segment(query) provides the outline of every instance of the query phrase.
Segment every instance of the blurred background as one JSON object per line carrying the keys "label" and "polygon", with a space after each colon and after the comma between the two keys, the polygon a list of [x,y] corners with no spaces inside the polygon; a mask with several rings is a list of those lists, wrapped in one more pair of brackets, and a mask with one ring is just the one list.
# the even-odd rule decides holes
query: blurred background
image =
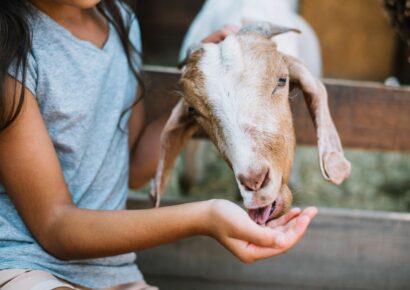
{"label": "blurred background", "polygon": [[[321,75],[327,78],[384,83],[393,86],[403,86],[410,85],[410,51],[404,37],[399,37],[398,30],[392,27],[400,17],[390,18],[388,11],[396,1],[362,0],[301,0],[299,1],[286,1],[290,9],[301,16],[315,33],[320,47],[321,62]],[[347,158],[352,162],[352,175],[342,186],[333,186],[321,177],[316,147],[298,146],[290,185],[295,197],[295,204],[302,205],[410,212],[410,153],[372,151],[356,149],[346,149]],[[176,67],[184,38],[190,26],[206,1],[202,0],[141,0],[132,2],[136,9],[142,32],[144,64]],[[235,180],[231,171],[217,154],[212,144],[207,141],[196,141],[194,152],[185,152],[178,161],[166,194],[170,196],[184,196],[194,199],[203,199],[214,197],[239,199]],[[402,12],[409,14],[410,8],[410,1],[400,1],[407,6]],[[408,110],[410,115],[410,109],[407,105],[403,110]],[[147,193],[147,187],[141,193]]]}

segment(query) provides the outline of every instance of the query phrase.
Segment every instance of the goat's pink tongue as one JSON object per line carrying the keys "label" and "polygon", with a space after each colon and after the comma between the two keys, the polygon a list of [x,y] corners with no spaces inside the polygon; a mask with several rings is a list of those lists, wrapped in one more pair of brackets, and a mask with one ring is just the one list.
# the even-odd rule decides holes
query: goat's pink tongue
{"label": "goat's pink tongue", "polygon": [[269,218],[271,209],[272,208],[272,204],[268,204],[270,205],[261,208],[255,209],[250,209],[249,208],[248,213],[252,220],[254,220],[257,224],[261,225],[265,225]]}

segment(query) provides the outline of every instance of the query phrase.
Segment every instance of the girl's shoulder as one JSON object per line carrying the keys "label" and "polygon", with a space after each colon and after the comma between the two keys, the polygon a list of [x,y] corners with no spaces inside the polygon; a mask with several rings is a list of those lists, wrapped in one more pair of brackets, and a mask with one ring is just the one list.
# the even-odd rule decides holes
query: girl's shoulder
{"label": "girl's shoulder", "polygon": [[[129,5],[122,1],[117,1],[117,4],[119,8],[124,23],[128,30],[128,36],[131,42],[137,51],[137,52],[141,53],[142,51],[140,26],[136,15],[132,8]],[[140,62],[139,60],[138,63]]]}
{"label": "girl's shoulder", "polygon": [[129,27],[135,23],[133,22],[138,22],[137,18],[133,10],[128,4],[123,1],[117,1],[117,5],[120,11],[122,19],[123,19],[124,23],[127,27]]}

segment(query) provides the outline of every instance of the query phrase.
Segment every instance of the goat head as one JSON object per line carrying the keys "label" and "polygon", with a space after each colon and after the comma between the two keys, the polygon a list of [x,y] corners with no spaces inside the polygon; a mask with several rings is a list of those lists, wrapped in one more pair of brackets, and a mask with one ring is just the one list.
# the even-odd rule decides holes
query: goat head
{"label": "goat head", "polygon": [[263,224],[283,214],[290,208],[292,201],[292,194],[287,184],[293,161],[295,145],[295,137],[289,99],[290,86],[295,85],[302,89],[317,132],[320,165],[324,178],[338,185],[350,174],[350,163],[345,159],[339,137],[330,115],[327,100],[327,93],[323,84],[311,74],[303,63],[297,59],[279,52],[271,38],[277,34],[297,30],[277,26],[267,22],[256,22],[243,27],[236,35],[230,35],[220,44],[203,44],[195,47],[190,53],[180,79],[180,83],[184,96],[174,109],[162,133],[160,159],[156,175],[152,183],[151,194],[157,207],[174,160],[185,143],[200,127],[205,131],[234,172],[245,206],[253,220],[259,224]]}

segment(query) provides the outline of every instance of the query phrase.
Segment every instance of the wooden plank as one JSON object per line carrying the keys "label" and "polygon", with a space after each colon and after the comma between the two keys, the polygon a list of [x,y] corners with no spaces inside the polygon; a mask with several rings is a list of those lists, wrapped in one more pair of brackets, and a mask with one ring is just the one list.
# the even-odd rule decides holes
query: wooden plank
{"label": "wooden plank", "polygon": [[[409,289],[410,281],[410,214],[332,209],[320,209],[319,214],[303,239],[295,248],[283,255],[249,265],[241,263],[215,241],[206,237],[195,237],[139,253],[138,264],[148,280],[167,290],[180,289],[222,289],[226,290],[299,289],[384,289]],[[149,202],[138,200],[129,200],[129,208],[143,208],[149,206]],[[164,205],[175,203],[165,201]]]}
{"label": "wooden plank", "polygon": [[[330,110],[334,121],[339,132],[344,146],[353,148],[374,149],[401,151],[410,151],[410,87],[404,87],[398,88],[385,86],[381,84],[360,82],[333,80],[324,80],[325,84],[328,89]],[[302,100],[298,97],[293,107],[295,126],[299,144],[314,144],[315,140],[314,131],[312,126],[306,126],[309,118]]]}
{"label": "wooden plank", "polygon": [[278,283],[279,286],[275,286],[271,284],[257,284],[231,281],[221,281],[217,280],[196,278],[186,277],[181,278],[177,277],[161,275],[150,275],[144,277],[150,280],[148,280],[150,284],[160,286],[160,289],[171,290],[179,290],[183,289],[198,290],[267,290],[319,290],[340,289],[342,288],[324,288],[310,287],[302,286],[304,287],[296,286],[282,285]]}
{"label": "wooden plank", "polygon": [[[203,4],[205,0],[180,0],[176,1],[160,0],[151,0],[147,1],[139,1],[138,4],[137,14],[141,29],[144,57],[144,61],[150,63],[158,63],[170,65],[176,65],[178,60],[179,50],[184,36],[197,13]],[[135,0],[129,0],[129,2],[135,2]]]}
{"label": "wooden plank", "polygon": [[[329,104],[332,115],[345,147],[369,149],[404,151],[410,151],[410,87],[390,87],[375,83],[332,80],[328,79],[324,81],[329,93]],[[150,66],[144,70],[150,81],[146,96],[148,119],[152,120],[170,110],[180,97],[175,93],[178,89],[177,82],[180,76],[176,69]],[[316,138],[313,127],[302,97],[298,96],[292,100],[292,106],[298,144],[312,145],[316,144]]]}
{"label": "wooden plank", "polygon": [[146,113],[148,121],[149,122],[170,111],[175,104],[176,104],[180,97],[176,92],[178,91],[178,85],[177,85],[180,75],[177,69],[151,66],[146,66],[143,71],[143,76],[147,88],[145,93],[144,100],[146,107]]}

